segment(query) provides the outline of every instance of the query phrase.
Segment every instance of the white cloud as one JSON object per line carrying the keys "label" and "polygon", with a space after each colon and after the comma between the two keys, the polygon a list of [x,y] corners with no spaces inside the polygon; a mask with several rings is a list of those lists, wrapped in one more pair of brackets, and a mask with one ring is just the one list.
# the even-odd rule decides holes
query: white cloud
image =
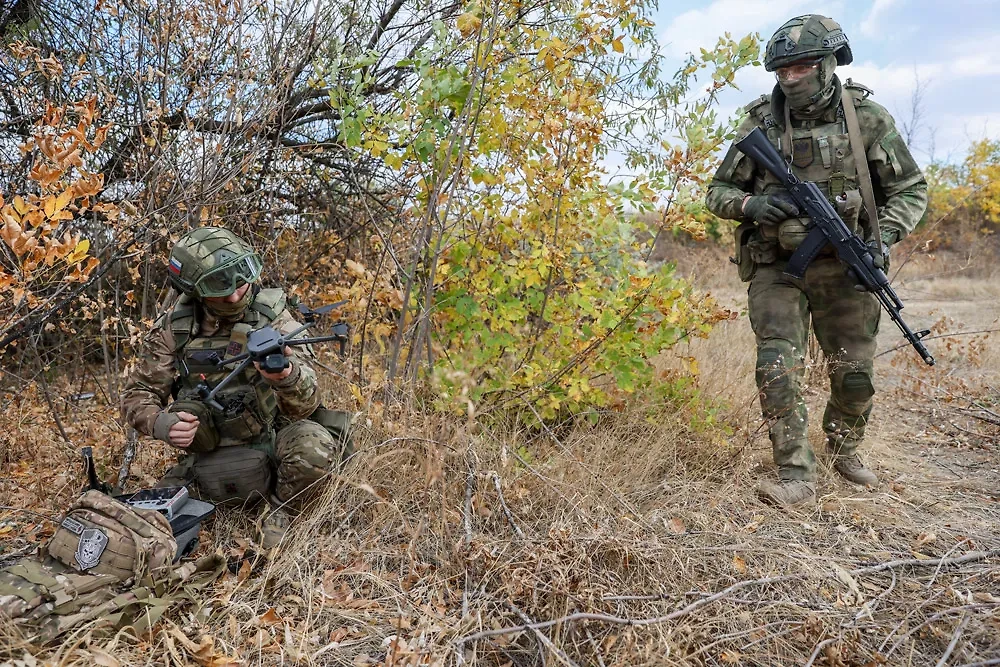
{"label": "white cloud", "polygon": [[[875,92],[877,101],[898,99],[910,97],[918,77],[926,90],[930,90],[940,82],[941,76],[947,69],[945,65],[938,63],[928,63],[905,65],[889,65],[883,66],[868,61],[861,63],[856,62],[850,65],[837,68],[837,74],[843,82],[850,78],[857,82],[870,88]],[[883,101],[883,105],[892,107]]]}
{"label": "white cloud", "polygon": [[886,14],[891,7],[900,4],[900,0],[874,0],[871,8],[867,15],[862,19],[860,26],[861,34],[867,37],[875,37],[879,34],[881,26],[880,21]]}
{"label": "white cloud", "polygon": [[662,33],[661,41],[674,56],[682,57],[689,53],[698,53],[700,48],[709,48],[727,31],[736,39],[750,32],[763,31],[765,39],[787,19],[806,12],[802,9],[808,4],[808,0],[715,0],[707,8],[687,11],[675,17]]}

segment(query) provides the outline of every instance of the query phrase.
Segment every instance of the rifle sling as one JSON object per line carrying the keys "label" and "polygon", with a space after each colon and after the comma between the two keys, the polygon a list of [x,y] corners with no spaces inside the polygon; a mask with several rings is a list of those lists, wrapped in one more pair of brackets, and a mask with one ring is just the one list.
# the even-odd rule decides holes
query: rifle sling
{"label": "rifle sling", "polygon": [[828,243],[828,239],[819,227],[814,225],[792,255],[784,271],[785,274],[798,279],[804,279],[805,273],[809,265]]}
{"label": "rifle sling", "polygon": [[881,239],[878,217],[870,171],[867,156],[855,107],[853,95],[849,88],[844,87],[842,92],[841,103],[843,107],[852,152],[854,156],[858,178],[858,183],[869,221],[867,232],[869,241]]}

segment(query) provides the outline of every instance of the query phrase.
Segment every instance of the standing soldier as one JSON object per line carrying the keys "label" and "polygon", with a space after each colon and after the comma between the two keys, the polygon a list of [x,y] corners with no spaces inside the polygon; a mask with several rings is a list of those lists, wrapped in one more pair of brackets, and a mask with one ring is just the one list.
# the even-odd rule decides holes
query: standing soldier
{"label": "standing soldier", "polygon": [[[810,224],[778,181],[732,145],[708,188],[707,207],[718,216],[743,222],[736,231],[736,259],[741,279],[749,283],[748,310],[757,345],[756,380],[780,478],[761,482],[759,492],[763,500],[782,506],[815,500],[815,457],[807,439],[807,414],[801,391],[809,318],[828,363],[831,392],[822,423],[834,467],[845,479],[858,484],[875,485],[878,477],[861,462],[857,453],[873,405],[873,359],[880,316],[880,305],[870,293],[858,291],[829,246],[809,267],[803,281],[783,274],[792,253],[805,236]],[[888,249],[914,229],[926,208],[927,184],[887,110],[869,99],[873,91],[848,79],[843,85],[834,72],[837,65],[851,64],[853,56],[846,36],[837,21],[818,15],[804,15],[785,22],[768,42],[764,62],[767,71],[776,73],[777,83],[770,96],[764,95],[746,107],[747,117],[738,130],[740,139],[759,126],[790,165],[797,178],[815,182],[851,229],[860,230],[880,267],[888,261]]]}
{"label": "standing soldier", "polygon": [[315,372],[309,366],[310,354],[305,346],[285,347],[290,365],[278,373],[266,372],[255,362],[217,394],[218,402],[228,408],[223,414],[200,401],[198,384],[216,385],[231,369],[216,363],[244,352],[249,331],[268,325],[286,334],[300,327],[286,308],[286,297],[281,289],[263,289],[257,284],[263,267],[260,258],[247,243],[226,228],[200,227],[184,235],[172,248],[167,269],[172,284],[183,296],[161,316],[145,340],[124,392],[125,417],[138,431],[173,446],[184,455],[159,485],[183,485],[196,480],[201,492],[216,502],[247,506],[266,498],[271,506],[262,519],[258,537],[265,548],[274,547],[284,535],[291,520],[285,509],[299,507],[318,481],[340,465],[347,451],[345,414],[319,408],[320,398]]}

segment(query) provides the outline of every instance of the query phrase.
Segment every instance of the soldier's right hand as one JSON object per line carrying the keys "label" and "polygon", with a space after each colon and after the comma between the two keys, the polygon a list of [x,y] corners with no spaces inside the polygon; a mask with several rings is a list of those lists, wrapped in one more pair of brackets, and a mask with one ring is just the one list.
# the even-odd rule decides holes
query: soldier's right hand
{"label": "soldier's right hand", "polygon": [[194,440],[197,431],[200,424],[199,419],[194,415],[190,413],[182,411],[174,413],[180,420],[171,426],[168,433],[169,440],[169,444],[181,448],[186,448],[190,446]]}
{"label": "soldier's right hand", "polygon": [[758,223],[777,224],[785,220],[799,215],[799,207],[787,196],[783,196],[774,193],[770,194],[749,196],[745,199],[742,209],[744,215]]}

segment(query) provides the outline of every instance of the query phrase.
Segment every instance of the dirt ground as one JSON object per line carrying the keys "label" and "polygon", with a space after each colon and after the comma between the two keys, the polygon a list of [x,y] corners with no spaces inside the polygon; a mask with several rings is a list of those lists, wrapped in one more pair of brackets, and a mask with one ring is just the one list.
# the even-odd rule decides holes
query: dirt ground
{"label": "dirt ground", "polygon": [[[1000,541],[1000,438],[997,433],[1000,414],[1000,267],[985,259],[973,261],[966,256],[940,256],[898,253],[891,271],[895,289],[905,305],[902,315],[913,330],[931,329],[925,344],[937,360],[934,368],[926,367],[883,312],[876,363],[876,400],[864,453],[884,481],[880,500],[918,511],[930,521],[928,528],[958,535],[964,530]],[[691,352],[701,359],[706,383],[722,396],[753,395],[754,340],[746,317],[721,325],[708,340],[693,342]],[[699,253],[685,253],[687,260],[678,270],[704,287],[724,305],[745,313],[746,291],[725,261],[724,250],[706,247]],[[807,370],[807,401],[810,413],[810,437],[819,454],[823,439],[817,417],[822,414],[828,394],[828,384],[820,368]],[[838,496],[842,485],[828,468],[820,487],[820,496]],[[770,453],[765,449],[756,453],[762,470],[769,467]],[[747,421],[752,424],[760,407],[756,403],[747,409]]]}

